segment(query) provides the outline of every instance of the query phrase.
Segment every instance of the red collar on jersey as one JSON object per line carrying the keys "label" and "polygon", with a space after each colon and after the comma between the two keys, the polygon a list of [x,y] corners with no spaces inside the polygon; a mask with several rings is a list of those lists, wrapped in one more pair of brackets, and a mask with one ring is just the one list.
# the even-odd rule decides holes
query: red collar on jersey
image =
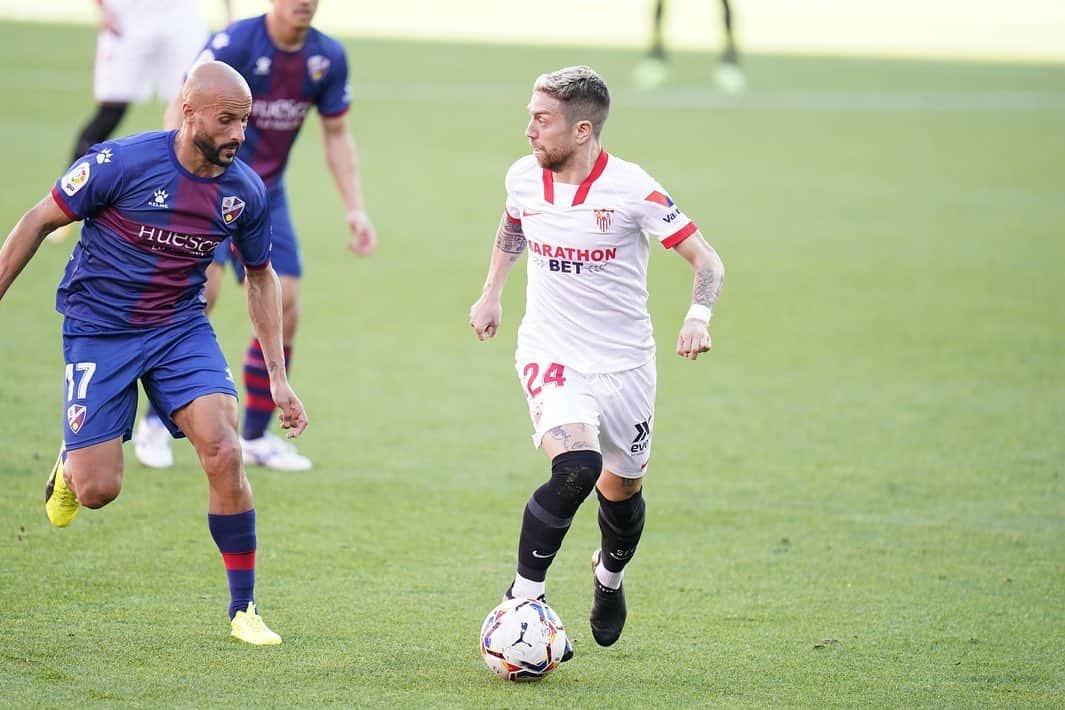
{"label": "red collar on jersey", "polygon": [[[594,181],[600,177],[604,171],[609,157],[605,150],[601,150],[591,171],[579,186],[574,196],[571,206],[576,206],[584,203]],[[543,169],[543,189],[544,201],[554,205],[554,174],[549,170]]]}

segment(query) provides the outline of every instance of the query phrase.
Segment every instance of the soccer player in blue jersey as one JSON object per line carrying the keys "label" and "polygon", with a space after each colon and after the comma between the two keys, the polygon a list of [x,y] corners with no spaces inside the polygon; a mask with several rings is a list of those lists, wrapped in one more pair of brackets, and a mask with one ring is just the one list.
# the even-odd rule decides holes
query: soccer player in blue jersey
{"label": "soccer player in blue jersey", "polygon": [[[239,154],[263,179],[267,187],[273,220],[273,264],[281,279],[283,298],[283,326],[286,366],[290,360],[300,314],[299,289],[303,270],[295,228],[291,219],[283,176],[291,149],[311,107],[320,113],[327,162],[344,205],[351,236],[349,249],[359,255],[369,255],[377,245],[375,231],[364,207],[355,144],[345,117],[351,102],[346,55],[340,43],[311,27],[318,0],[274,0],[267,14],[239,21],[211,37],[200,58],[220,60],[237,69],[250,84],[254,100],[246,140]],[[246,353],[242,374],[246,393],[241,440],[245,462],[279,470],[296,471],[309,469],[313,464],[289,443],[268,432],[275,404],[271,397],[260,343],[253,338]],[[169,433],[150,412],[137,428],[134,449],[139,460],[149,467],[166,468],[173,464]],[[215,265],[209,270],[208,295],[209,309],[219,290],[223,263],[233,255],[222,248],[215,253]],[[244,278],[239,263],[232,262],[238,278]],[[180,106],[171,104],[171,115]]]}
{"label": "soccer player in blue jersey", "polygon": [[254,645],[276,645],[282,641],[258,615],[253,596],[256,542],[254,501],[243,466],[237,431],[237,392],[204,309],[205,270],[218,246],[228,238],[246,269],[249,316],[262,345],[273,399],[281,410],[281,423],[295,437],[308,426],[304,407],[288,382],[283,362],[280,284],[270,262],[270,218],[265,187],[253,170],[237,158],[253,103],[246,81],[222,62],[208,62],[191,71],[184,87],[183,120],[178,131],[145,133],[94,145],[16,225],[0,248],[0,299],[52,229],[79,220],[84,221],[81,240],[75,247],[57,292],[57,310],[62,313],[66,386],[64,444],[46,487],[46,514],[55,527],[69,526],[80,507],[101,508],[119,496],[123,480],[122,441],[130,439],[136,411],[138,379],[173,436],[187,436],[195,448],[209,483],[208,527],[223,557],[231,592],[231,635]]}

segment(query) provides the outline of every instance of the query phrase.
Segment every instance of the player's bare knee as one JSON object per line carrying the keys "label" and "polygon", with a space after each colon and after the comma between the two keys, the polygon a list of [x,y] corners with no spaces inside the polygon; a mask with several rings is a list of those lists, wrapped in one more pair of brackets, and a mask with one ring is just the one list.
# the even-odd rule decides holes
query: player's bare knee
{"label": "player's bare knee", "polygon": [[86,508],[95,509],[101,508],[116,499],[121,491],[122,478],[121,471],[117,474],[88,477],[76,480],[75,489],[80,504]]}
{"label": "player's bare knee", "polygon": [[209,473],[215,472],[223,476],[237,476],[243,468],[241,448],[238,441],[234,436],[214,445],[203,459],[205,468],[210,468]]}
{"label": "player's bare knee", "polygon": [[608,471],[603,471],[596,484],[596,488],[600,496],[612,502],[620,502],[630,499],[642,491],[643,478],[630,478],[622,477]]}

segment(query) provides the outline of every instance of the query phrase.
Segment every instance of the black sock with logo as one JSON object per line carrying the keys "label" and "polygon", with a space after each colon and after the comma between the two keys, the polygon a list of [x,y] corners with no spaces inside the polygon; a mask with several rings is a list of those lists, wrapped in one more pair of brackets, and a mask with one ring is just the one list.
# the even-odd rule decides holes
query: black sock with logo
{"label": "black sock with logo", "polygon": [[527,579],[540,582],[545,580],[547,570],[559,549],[577,510],[593,489],[602,469],[602,457],[600,453],[592,450],[581,450],[561,453],[552,460],[552,477],[534,492],[526,504],[519,541],[518,556],[518,574]]}
{"label": "black sock with logo", "polygon": [[621,572],[633,556],[643,531],[646,507],[641,490],[629,499],[622,501],[609,501],[597,490],[600,505],[598,519],[602,537],[601,564],[609,571],[615,573]]}

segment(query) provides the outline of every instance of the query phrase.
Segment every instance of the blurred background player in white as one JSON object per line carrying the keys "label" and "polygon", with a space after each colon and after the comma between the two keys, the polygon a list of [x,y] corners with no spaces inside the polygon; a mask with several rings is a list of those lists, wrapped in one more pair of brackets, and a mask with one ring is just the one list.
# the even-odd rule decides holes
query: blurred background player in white
{"label": "blurred background player in white", "polygon": [[[207,30],[200,13],[199,0],[95,0],[99,10],[99,28],[94,68],[94,96],[97,110],[77,135],[70,162],[87,153],[89,147],[111,137],[132,103],[146,102],[155,96],[167,104],[179,94],[185,72],[202,46]],[[49,242],[61,241],[70,233],[68,226],[49,234]],[[232,20],[231,0],[223,0],[227,24]]]}
{"label": "blurred background player in white", "polygon": [[[345,116],[352,104],[347,59],[342,43],[311,27],[318,0],[273,0],[267,14],[238,21],[210,37],[198,61],[216,59],[232,66],[246,79],[253,93],[253,107],[240,157],[258,173],[268,188],[273,228],[271,261],[282,283],[285,368],[289,367],[300,314],[299,290],[303,271],[299,242],[288,205],[284,174],[292,148],[311,106],[320,114],[326,160],[344,205],[349,234],[348,250],[362,257],[376,249],[377,236],[364,205],[356,146]],[[308,470],[313,463],[289,442],[268,431],[276,408],[268,386],[269,379],[259,342],[253,336],[243,362],[244,406],[241,439],[245,463],[285,471]],[[135,453],[140,463],[157,469],[172,466],[171,436],[151,408],[134,433]],[[208,269],[206,293],[208,311],[216,301],[227,261],[242,281],[244,274],[239,262],[225,244],[215,251],[215,261]],[[180,117],[180,102],[174,101],[168,112],[168,126],[175,126]]]}
{"label": "blurred background player in white", "polygon": [[646,511],[641,489],[650,455],[656,385],[655,347],[647,304],[647,267],[652,240],[682,256],[695,271],[691,305],[682,321],[676,347],[678,355],[693,360],[710,349],[709,320],[724,279],[724,265],[693,223],[673,202],[666,191],[640,167],[609,154],[601,148],[600,135],[609,111],[610,97],[606,83],[590,68],[578,65],[540,76],[534,85],[526,134],[534,152],[513,164],[505,178],[507,198],[481,297],[470,308],[470,323],[481,341],[496,336],[502,317],[501,297],[510,269],[528,247],[527,309],[518,331],[516,366],[534,427],[533,442],[551,459],[551,477],[531,495],[525,508],[519,541],[517,572],[505,598],[536,598],[544,596],[546,574],[580,505],[594,489],[599,501],[600,548],[595,552],[591,627],[596,643],[608,647],[619,638],[627,615],[621,579],[641,537]]}
{"label": "blurred background player in white", "polygon": [[[643,88],[652,88],[661,84],[668,78],[668,67],[663,35],[663,24],[666,0],[655,0],[653,15],[651,44],[646,56],[637,66],[633,74],[634,83]],[[730,94],[741,93],[746,89],[747,83],[744,73],[740,66],[733,28],[733,12],[729,0],[721,0],[725,47],[714,74],[714,82],[719,89]]]}

